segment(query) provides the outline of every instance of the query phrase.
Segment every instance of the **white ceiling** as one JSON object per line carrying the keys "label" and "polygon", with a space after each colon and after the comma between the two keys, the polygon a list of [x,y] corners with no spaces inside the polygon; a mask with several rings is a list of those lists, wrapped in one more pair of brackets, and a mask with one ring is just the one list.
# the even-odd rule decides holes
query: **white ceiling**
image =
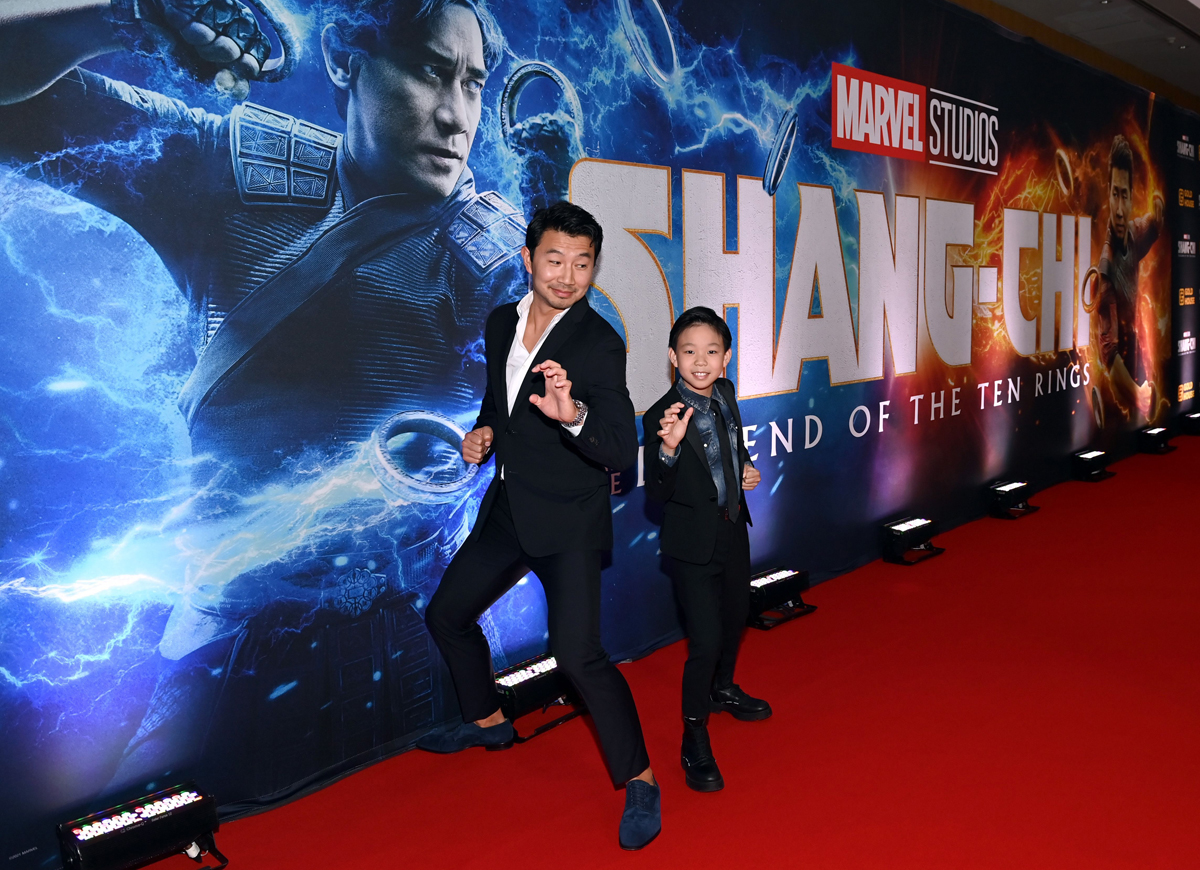
{"label": "white ceiling", "polygon": [[994,0],[1002,5],[1117,58],[1200,98],[1200,0]]}

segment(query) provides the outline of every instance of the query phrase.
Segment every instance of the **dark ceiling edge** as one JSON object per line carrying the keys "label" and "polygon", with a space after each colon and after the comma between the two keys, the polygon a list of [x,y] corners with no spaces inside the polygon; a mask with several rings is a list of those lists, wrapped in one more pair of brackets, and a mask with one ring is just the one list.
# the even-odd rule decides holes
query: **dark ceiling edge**
{"label": "dark ceiling edge", "polygon": [[1200,98],[1170,83],[1106,53],[1093,46],[1057,31],[1046,25],[990,0],[948,0],[954,4],[981,15],[1021,35],[1032,38],[1052,49],[1164,97],[1179,106],[1200,114]]}

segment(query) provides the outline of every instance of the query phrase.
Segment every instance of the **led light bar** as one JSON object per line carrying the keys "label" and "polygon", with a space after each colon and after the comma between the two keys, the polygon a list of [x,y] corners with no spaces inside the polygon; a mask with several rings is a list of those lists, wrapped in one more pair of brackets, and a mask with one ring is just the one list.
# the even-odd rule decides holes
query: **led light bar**
{"label": "led light bar", "polygon": [[58,834],[65,870],[132,870],[180,853],[197,858],[203,853],[210,853],[221,861],[221,868],[228,863],[216,848],[213,836],[219,827],[215,799],[201,792],[194,784],[189,782],[59,825]]}
{"label": "led light bar", "polygon": [[1182,433],[1188,435],[1200,435],[1200,412],[1194,412],[1183,415],[1180,419],[1180,428]]}
{"label": "led light bar", "polygon": [[1137,441],[1139,451],[1144,453],[1163,454],[1173,451],[1174,447],[1169,444],[1170,434],[1165,427],[1158,426],[1144,429],[1138,432]]}
{"label": "led light bar", "polygon": [[1013,491],[1027,486],[1026,482],[1021,481],[995,485],[993,489],[998,492],[1003,493],[1009,493]]}
{"label": "led light bar", "polygon": [[1146,434],[1151,435],[1157,435],[1166,432],[1166,429],[1163,427],[1156,427],[1145,430]]}
{"label": "led light bar", "polygon": [[537,661],[529,666],[515,672],[496,679],[497,684],[510,688],[533,678],[541,674],[547,673],[556,669],[557,665],[555,658],[552,656],[545,659]]}
{"label": "led light bar", "polygon": [[943,553],[944,549],[933,545],[930,540],[934,529],[932,520],[924,517],[906,517],[883,525],[882,557],[885,561],[897,564],[910,565]]}
{"label": "led light bar", "polygon": [[1112,477],[1113,473],[1106,470],[1108,460],[1106,451],[1092,449],[1076,453],[1071,457],[1072,475],[1077,481],[1096,482]]}
{"label": "led light bar", "polygon": [[501,671],[495,675],[495,682],[500,698],[501,709],[507,719],[513,721],[536,710],[546,711],[553,704],[569,704],[575,707],[572,711],[538,728],[527,737],[515,736],[515,742],[524,742],[585,712],[585,708],[567,677],[558,668],[556,660],[552,655],[544,654]]}
{"label": "led light bar", "polygon": [[792,619],[812,613],[817,608],[804,602],[801,594],[808,586],[808,571],[779,568],[773,568],[750,577],[750,607],[747,622],[749,626],[763,630],[768,630]]}
{"label": "led light bar", "polygon": [[999,481],[988,486],[985,493],[989,516],[1001,519],[1017,519],[1039,510],[1038,506],[1032,506],[1028,502],[1029,485],[1027,481]]}

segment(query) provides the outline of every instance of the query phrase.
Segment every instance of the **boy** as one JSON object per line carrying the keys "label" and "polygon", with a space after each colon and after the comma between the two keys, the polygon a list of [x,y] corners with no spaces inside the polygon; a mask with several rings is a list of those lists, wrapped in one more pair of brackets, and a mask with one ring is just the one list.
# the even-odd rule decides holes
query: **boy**
{"label": "boy", "polygon": [[743,443],[741,419],[732,382],[720,376],[731,358],[731,335],[726,322],[709,307],[693,307],[679,316],[670,333],[668,354],[678,376],[675,385],[643,416],[646,491],[650,497],[666,503],[660,541],[683,611],[689,639],[689,654],[683,674],[683,734],[681,761],[689,787],[704,792],[720,790],[725,784],[712,753],[707,727],[708,712],[730,711],[740,721],[767,719],[772,713],[769,703],[749,696],[732,682],[738,648],[748,612],[750,564],[747,525],[751,522],[742,491],[753,489],[761,479]]}

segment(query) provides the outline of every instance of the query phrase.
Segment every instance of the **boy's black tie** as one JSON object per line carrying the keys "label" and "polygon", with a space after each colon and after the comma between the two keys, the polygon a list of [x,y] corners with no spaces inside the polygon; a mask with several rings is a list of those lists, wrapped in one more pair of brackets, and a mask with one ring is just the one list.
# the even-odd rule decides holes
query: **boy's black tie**
{"label": "boy's black tie", "polygon": [[737,521],[740,508],[740,480],[735,471],[731,455],[728,426],[722,413],[720,405],[714,397],[710,403],[716,419],[715,435],[718,440],[725,481],[726,506],[730,521]]}

